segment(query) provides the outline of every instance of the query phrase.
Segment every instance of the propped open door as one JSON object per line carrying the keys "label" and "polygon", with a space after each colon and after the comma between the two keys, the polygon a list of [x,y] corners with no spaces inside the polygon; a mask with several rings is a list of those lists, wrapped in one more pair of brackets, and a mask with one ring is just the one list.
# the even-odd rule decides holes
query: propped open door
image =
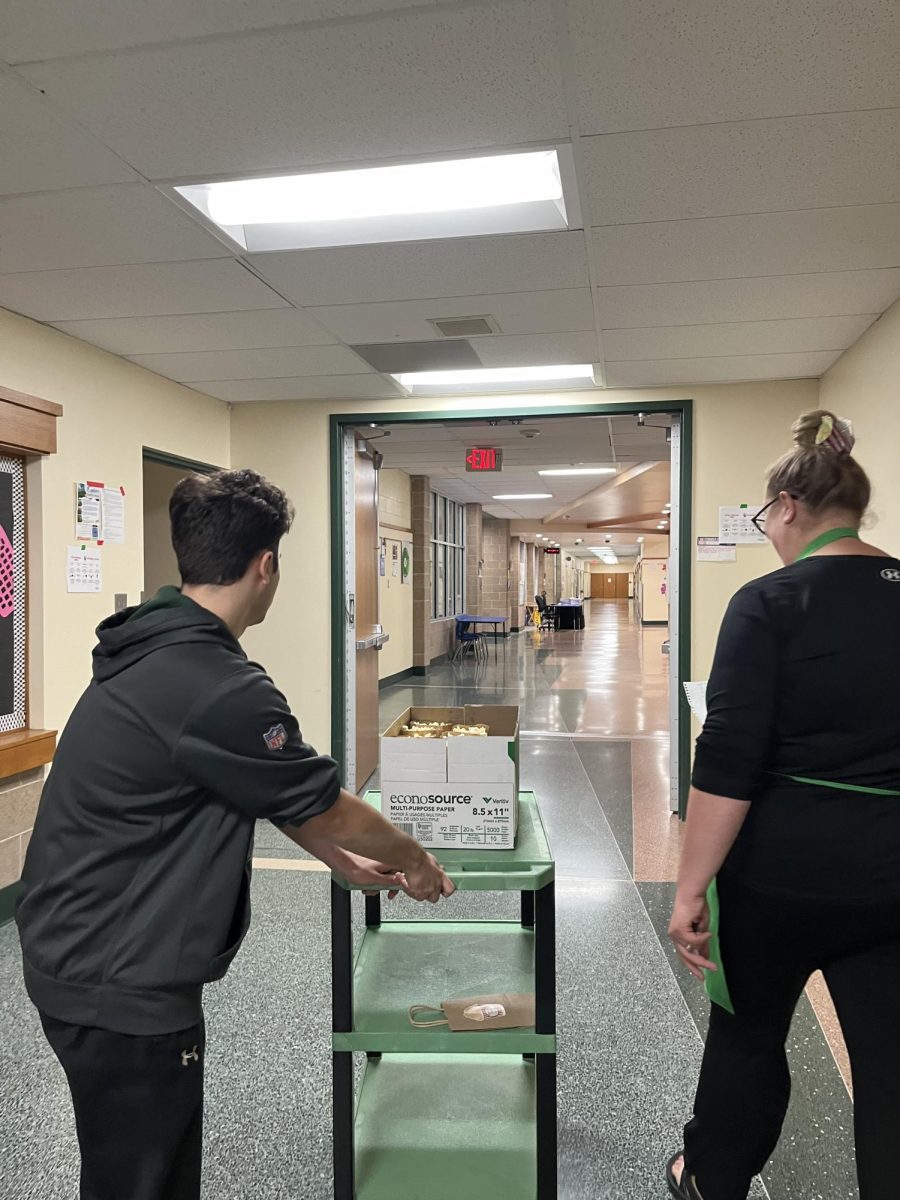
{"label": "propped open door", "polygon": [[345,499],[347,542],[345,580],[346,661],[348,665],[346,718],[346,786],[352,790],[361,788],[377,768],[379,752],[379,650],[389,640],[380,623],[379,598],[378,474],[381,456],[360,431],[352,430],[344,434]]}

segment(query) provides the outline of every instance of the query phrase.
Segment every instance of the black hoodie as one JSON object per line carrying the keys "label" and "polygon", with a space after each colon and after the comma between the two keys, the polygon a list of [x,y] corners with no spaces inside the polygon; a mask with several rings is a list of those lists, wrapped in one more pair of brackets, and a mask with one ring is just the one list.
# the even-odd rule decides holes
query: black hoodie
{"label": "black hoodie", "polygon": [[249,662],[224,622],[173,589],[165,589],[153,602],[112,616],[99,628],[92,680],[66,726],[43,793],[25,863],[17,915],[28,994],[39,1009],[58,1020],[132,1034],[161,1034],[185,1028],[200,1020],[202,985],[224,976],[249,926],[250,858],[255,819],[267,818],[277,825],[298,825],[332,807],[340,791],[336,763],[305,745],[285,699],[260,667]]}

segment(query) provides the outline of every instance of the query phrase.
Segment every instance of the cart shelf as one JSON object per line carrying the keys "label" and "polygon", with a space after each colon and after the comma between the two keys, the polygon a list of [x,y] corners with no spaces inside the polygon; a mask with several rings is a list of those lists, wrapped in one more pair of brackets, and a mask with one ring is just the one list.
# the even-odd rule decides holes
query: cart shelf
{"label": "cart shelf", "polygon": [[485,1032],[451,1032],[445,1027],[414,1029],[407,1016],[410,1006],[417,1003],[437,1004],[444,998],[534,991],[534,931],[511,922],[392,922],[366,930],[357,955],[353,977],[354,999],[352,1031],[333,1034],[334,1051],[496,1054],[554,1053],[557,1045],[554,1034],[537,1034],[533,1029],[514,1029]]}
{"label": "cart shelf", "polygon": [[[555,914],[554,865],[534,793],[520,793],[517,844],[514,850],[491,850],[477,844],[439,851],[440,860],[459,890],[514,891],[521,893],[521,921],[381,921],[381,895],[365,897],[366,930],[354,960],[351,885],[332,875],[332,1031],[335,1200],[495,1200],[500,1195],[522,1200],[555,1200],[557,1193]],[[413,1028],[407,1016],[410,1006],[460,997],[535,992],[535,1029],[451,1033],[446,1027]],[[356,1095],[353,1052],[366,1053],[369,1059],[360,1091]],[[380,808],[380,793],[370,792],[365,799]],[[452,915],[452,897],[440,910]]]}
{"label": "cart shelf", "polygon": [[503,1056],[433,1056],[405,1055],[368,1062],[359,1097],[356,1121],[356,1200],[495,1200],[499,1197],[532,1197],[536,1195],[535,1064]]}

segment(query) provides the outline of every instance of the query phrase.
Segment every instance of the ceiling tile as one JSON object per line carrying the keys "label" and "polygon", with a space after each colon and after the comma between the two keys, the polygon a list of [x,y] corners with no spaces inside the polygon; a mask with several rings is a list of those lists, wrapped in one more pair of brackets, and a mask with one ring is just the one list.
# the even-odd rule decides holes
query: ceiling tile
{"label": "ceiling tile", "polygon": [[399,300],[319,308],[310,308],[309,312],[345,342],[420,341],[424,338],[438,336],[427,320],[448,317],[494,317],[502,334],[553,334],[594,328],[594,315],[589,288],[570,288],[553,292],[509,292],[504,295],[454,296],[437,300]]}
{"label": "ceiling tile", "polygon": [[[473,292],[530,292],[537,288],[580,288],[589,283],[584,238],[580,231],[399,244],[345,247],[248,256],[248,260],[273,286],[299,304],[315,307],[389,300],[434,299],[436,295],[472,297]],[[431,303],[423,315],[446,315]]]}
{"label": "ceiling tile", "polygon": [[32,86],[10,75],[0,75],[0,194],[21,193],[49,189],[131,181],[137,178],[136,174],[109,150],[76,125],[66,123],[59,114]]}
{"label": "ceiling tile", "polygon": [[0,56],[10,64],[93,52],[114,50],[150,43],[211,36],[326,19],[352,17],[437,3],[441,0],[302,0],[252,0],[216,0],[216,4],[185,4],[183,0],[155,0],[150,4],[124,4],[119,0],[93,0],[89,3],[61,4],[56,0],[5,0],[0,12]]}
{"label": "ceiling tile", "polygon": [[229,402],[272,401],[314,399],[355,400],[400,398],[400,389],[383,376],[372,373],[367,375],[308,377],[238,381],[194,381],[191,386],[196,390]]}
{"label": "ceiling tile", "polygon": [[568,125],[558,61],[552,8],[540,0],[513,0],[498,5],[419,9],[373,20],[308,27],[24,66],[22,73],[149,178],[202,177],[209,174],[420,155],[567,138]]}
{"label": "ceiling tile", "polygon": [[688,358],[724,355],[749,355],[844,349],[853,344],[876,318],[876,313],[862,315],[737,323],[689,325],[635,329],[612,329],[603,332],[604,361],[675,358]]}
{"label": "ceiling tile", "polygon": [[837,360],[841,350],[810,353],[656,360],[610,363],[607,367],[607,383],[609,387],[658,386],[796,378],[818,378]]}
{"label": "ceiling tile", "polygon": [[900,267],[900,204],[890,204],[746,216],[737,216],[607,227],[593,230],[599,281],[604,285],[630,284],[853,270]]}
{"label": "ceiling tile", "polygon": [[601,324],[606,329],[641,329],[654,325],[705,324],[743,320],[777,320],[800,317],[833,317],[853,313],[883,312],[900,294],[900,269],[871,271],[836,271],[815,275],[785,275],[739,280],[703,280],[693,283],[652,283],[629,287],[597,288],[596,299]]}
{"label": "ceiling tile", "polygon": [[599,133],[809,113],[835,112],[892,107],[898,105],[897,0],[802,0],[787,4],[780,0],[696,0],[686,5],[654,0],[568,0],[581,132]]}
{"label": "ceiling tile", "polygon": [[334,344],[336,339],[322,326],[301,310],[290,308],[173,316],[131,317],[56,322],[55,328],[123,356],[146,354]]}
{"label": "ceiling tile", "polygon": [[352,343],[421,340],[438,336],[428,320],[470,316],[492,316],[502,333],[512,335],[590,330],[594,328],[590,291],[587,287],[562,290],[523,292],[494,295],[450,297],[436,300],[395,301],[313,308],[307,310],[341,339]]}
{"label": "ceiling tile", "polygon": [[474,340],[472,344],[485,367],[490,368],[595,363],[599,358],[596,334],[591,332],[544,334],[510,337],[504,336],[486,337]]}
{"label": "ceiling tile", "polygon": [[86,188],[0,200],[0,273],[53,270],[70,268],[225,257],[231,252],[153,187],[141,183],[99,188]]}
{"label": "ceiling tile", "polygon": [[876,112],[844,113],[652,130],[581,139],[586,219],[595,226],[794,209],[809,209],[900,201],[900,112],[900,108]]}
{"label": "ceiling tile", "polygon": [[131,356],[131,360],[159,374],[180,382],[207,380],[281,379],[305,375],[344,375],[370,372],[370,368],[353,352],[341,345],[303,347],[265,348],[170,354],[150,354]]}
{"label": "ceiling tile", "polygon": [[852,272],[843,272],[599,288],[596,293],[600,321],[604,328],[620,328],[676,325],[690,323],[735,322],[882,312],[900,296],[900,268]]}
{"label": "ceiling tile", "polygon": [[223,311],[286,306],[286,302],[236,261],[228,259],[181,263],[166,263],[105,267],[0,275],[0,305],[40,321],[55,322],[126,315],[131,316]]}

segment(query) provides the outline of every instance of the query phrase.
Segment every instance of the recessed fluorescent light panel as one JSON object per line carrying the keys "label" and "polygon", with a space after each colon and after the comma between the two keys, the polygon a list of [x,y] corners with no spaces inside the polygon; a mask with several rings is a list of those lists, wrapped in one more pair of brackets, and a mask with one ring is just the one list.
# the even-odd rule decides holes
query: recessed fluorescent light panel
{"label": "recessed fluorescent light panel", "polygon": [[466,392],[540,390],[550,387],[594,387],[594,372],[591,364],[505,368],[481,368],[454,370],[441,370],[394,374],[393,378],[412,395]]}
{"label": "recessed fluorescent light panel", "polygon": [[524,494],[502,494],[493,496],[493,500],[532,500],[553,498],[551,493],[526,493]]}
{"label": "recessed fluorescent light panel", "polygon": [[366,168],[191,184],[173,189],[202,215],[248,251],[282,250],[568,229],[568,221],[560,165],[561,149]]}
{"label": "recessed fluorescent light panel", "polygon": [[540,476],[556,477],[571,476],[589,476],[610,475],[616,473],[616,467],[593,467],[589,468],[572,468],[550,469],[538,470]]}

